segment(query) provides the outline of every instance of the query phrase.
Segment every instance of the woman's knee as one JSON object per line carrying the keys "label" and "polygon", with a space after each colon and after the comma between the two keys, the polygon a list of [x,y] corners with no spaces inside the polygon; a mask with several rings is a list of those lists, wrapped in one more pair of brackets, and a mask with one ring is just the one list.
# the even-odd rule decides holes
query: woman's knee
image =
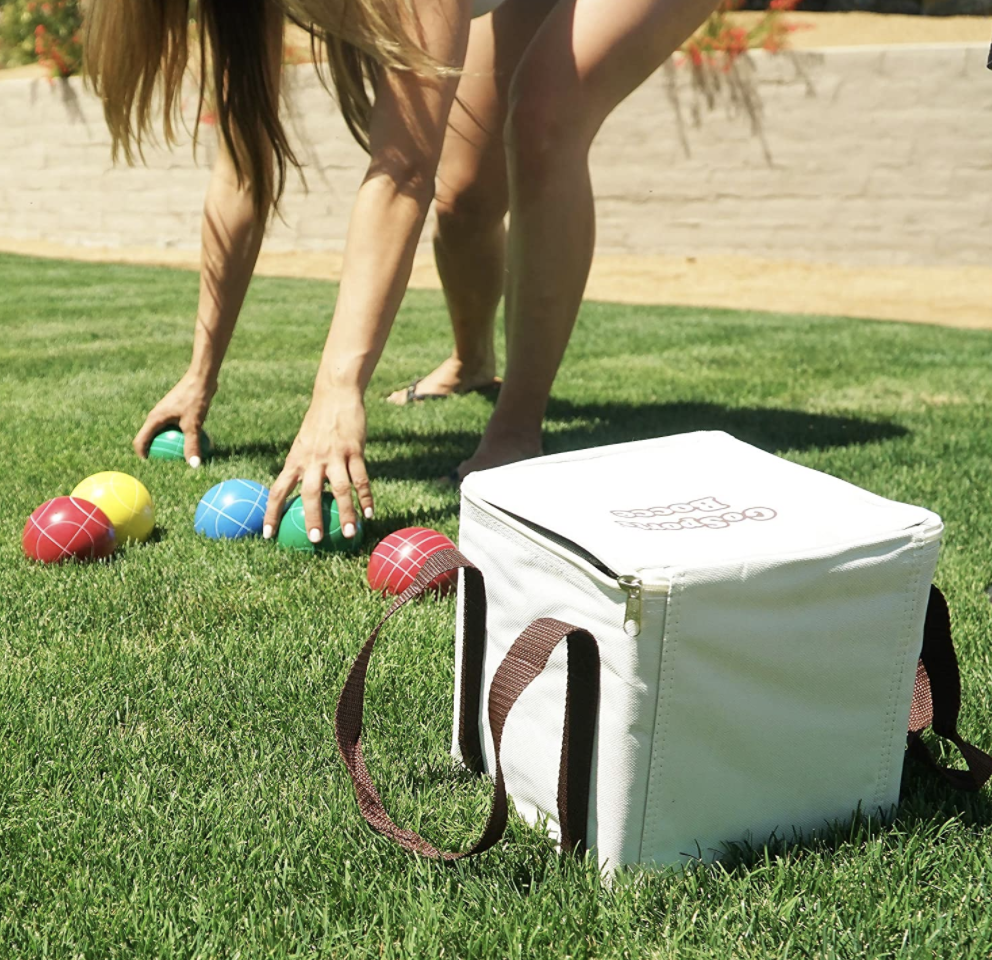
{"label": "woman's knee", "polygon": [[517,192],[531,188],[538,189],[555,175],[555,171],[575,161],[583,162],[588,153],[589,143],[582,111],[565,102],[552,91],[515,82],[512,89],[504,136],[507,150],[507,163]]}
{"label": "woman's knee", "polygon": [[480,178],[472,178],[455,184],[439,182],[436,194],[435,207],[438,230],[441,234],[450,234],[454,236],[469,236],[490,231],[502,223],[508,208],[508,198],[504,182],[492,183]]}

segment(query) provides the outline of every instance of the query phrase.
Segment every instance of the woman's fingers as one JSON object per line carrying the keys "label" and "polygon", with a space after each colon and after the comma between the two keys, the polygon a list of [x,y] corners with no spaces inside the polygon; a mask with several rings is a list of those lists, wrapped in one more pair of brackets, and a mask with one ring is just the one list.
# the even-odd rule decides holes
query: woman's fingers
{"label": "woman's fingers", "polygon": [[133,447],[137,455],[143,459],[147,458],[150,445],[156,434],[170,422],[176,422],[159,414],[154,408],[146,419],[133,441]]}
{"label": "woman's fingers", "polygon": [[348,471],[353,485],[357,493],[360,507],[363,515],[368,521],[374,517],[374,501],[364,459],[361,454],[355,454],[348,460]]}
{"label": "woman's fingers", "polygon": [[[346,464],[342,458],[336,458],[325,469],[316,463],[309,464],[302,476],[301,496],[308,539],[313,543],[320,543],[326,532],[323,521],[322,500],[325,478],[329,481],[332,493],[337,503],[340,526],[344,536],[350,540],[356,535],[358,520],[351,493],[353,483],[358,491],[362,512],[367,518],[371,518],[374,507],[370,485],[362,457],[355,456]],[[270,489],[267,507],[263,523],[263,537],[269,540],[277,531],[285,502],[300,479],[299,469],[287,465]]]}
{"label": "woman's fingers", "polygon": [[202,464],[202,454],[200,436],[200,424],[196,423],[191,426],[184,424],[181,425],[184,432],[184,457],[191,468],[197,468]]}
{"label": "woman's fingers", "polygon": [[266,511],[263,522],[263,538],[268,539],[274,536],[277,531],[282,514],[284,503],[298,483],[299,475],[294,468],[287,466],[282,472],[270,488]]}
{"label": "woman's fingers", "polygon": [[324,533],[321,498],[322,499],[324,474],[318,466],[312,464],[305,472],[301,486],[301,495],[308,538],[312,543],[317,544],[323,539]]}
{"label": "woman's fingers", "polygon": [[354,537],[356,532],[357,519],[351,493],[352,485],[345,460],[336,456],[327,467],[327,477],[330,483],[332,493],[337,504],[339,521],[344,538],[350,539]]}

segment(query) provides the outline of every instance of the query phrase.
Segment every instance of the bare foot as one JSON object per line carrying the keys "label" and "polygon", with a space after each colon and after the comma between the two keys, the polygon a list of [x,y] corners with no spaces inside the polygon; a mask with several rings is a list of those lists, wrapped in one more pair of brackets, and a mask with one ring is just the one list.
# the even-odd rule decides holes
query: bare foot
{"label": "bare foot", "polygon": [[539,436],[535,438],[519,436],[514,438],[492,439],[483,438],[475,454],[453,471],[449,480],[453,485],[456,478],[459,483],[472,472],[504,465],[539,456],[543,453]]}
{"label": "bare foot", "polygon": [[[449,357],[433,371],[417,382],[416,391],[417,395],[448,396],[461,394],[491,387],[495,388],[503,381],[494,374],[495,363],[488,363],[481,367],[471,368],[456,357]],[[395,391],[387,397],[387,402],[397,405],[406,405],[409,399],[408,388]]]}

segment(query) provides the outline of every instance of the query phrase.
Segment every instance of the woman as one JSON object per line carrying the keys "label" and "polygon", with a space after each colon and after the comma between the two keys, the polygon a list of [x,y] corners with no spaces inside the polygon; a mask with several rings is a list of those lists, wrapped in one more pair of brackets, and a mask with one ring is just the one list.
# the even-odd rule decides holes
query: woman
{"label": "woman", "polygon": [[[437,184],[437,258],[456,337],[453,358],[414,388],[420,392],[457,392],[494,383],[493,318],[505,288],[507,351],[505,382],[478,448],[456,475],[537,455],[547,400],[578,312],[593,253],[595,220],[587,157],[594,136],[609,113],[669,57],[715,7],[715,0],[485,0],[492,13],[474,21],[467,0],[198,0],[198,22],[211,56],[221,145],[205,204],[200,302],[190,369],[151,412],[134,442],[141,456],[160,427],[177,422],[186,434],[186,456],[192,466],[199,465],[198,432],[217,386],[217,375],[253,270],[268,214],[283,185],[287,165],[297,163],[277,117],[283,14],[309,27],[327,46],[330,74],[347,124],[371,156],[348,229],[339,295],[309,408],[269,499],[264,535],[272,536],[287,496],[300,484],[311,540],[323,537],[319,495],[327,481],[338,503],[343,533],[351,537],[356,523],[352,489],[366,518],[373,515],[374,503],[365,462],[365,392],[408,282],[417,243]],[[149,126],[155,80],[164,76],[167,136],[186,59],[187,0],[156,0],[161,17],[149,18],[134,0],[91,0],[86,42],[88,72],[103,100],[115,144],[127,152]],[[509,209],[510,229],[504,238],[503,219]]]}

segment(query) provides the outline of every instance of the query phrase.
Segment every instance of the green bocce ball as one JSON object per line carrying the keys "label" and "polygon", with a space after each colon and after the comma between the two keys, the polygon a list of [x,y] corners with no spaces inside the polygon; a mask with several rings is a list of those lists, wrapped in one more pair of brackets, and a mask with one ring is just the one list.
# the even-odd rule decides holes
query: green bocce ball
{"label": "green bocce ball", "polygon": [[284,548],[308,553],[344,552],[349,553],[358,551],[362,545],[363,535],[363,526],[359,518],[356,522],[356,535],[350,539],[344,537],[341,528],[337,503],[330,493],[324,492],[322,496],[322,514],[324,537],[317,545],[309,540],[304,514],[303,501],[298,495],[288,503],[279,526],[276,542]]}
{"label": "green bocce ball", "polygon": [[[149,448],[148,455],[151,460],[178,461],[184,460],[184,436],[182,431],[176,428],[168,428],[155,436]],[[201,430],[200,435],[201,457],[204,461],[212,455],[212,449],[210,440],[205,432]]]}

